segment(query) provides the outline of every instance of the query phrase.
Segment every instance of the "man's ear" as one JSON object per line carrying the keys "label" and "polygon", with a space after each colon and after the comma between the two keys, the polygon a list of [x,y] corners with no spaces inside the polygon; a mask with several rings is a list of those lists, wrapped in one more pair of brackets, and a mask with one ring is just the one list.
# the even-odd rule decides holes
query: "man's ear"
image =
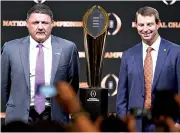
{"label": "man's ear", "polygon": [[157,23],[157,31],[161,26],[161,22],[160,19]]}
{"label": "man's ear", "polygon": [[53,28],[54,26],[54,22],[56,21],[53,20],[51,22]]}
{"label": "man's ear", "polygon": [[26,18],[26,26],[28,29],[28,21],[27,23],[28,20]]}
{"label": "man's ear", "polygon": [[135,21],[133,26],[136,28],[137,28],[137,22]]}

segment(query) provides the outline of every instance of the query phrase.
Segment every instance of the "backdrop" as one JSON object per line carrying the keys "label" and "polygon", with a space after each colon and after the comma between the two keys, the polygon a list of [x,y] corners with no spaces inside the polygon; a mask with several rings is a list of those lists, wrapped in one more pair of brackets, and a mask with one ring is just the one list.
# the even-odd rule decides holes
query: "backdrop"
{"label": "backdrop", "polygon": [[[83,39],[82,17],[88,9],[94,5],[99,5],[103,7],[109,14],[110,20],[109,27],[109,31],[107,41],[106,51],[104,59],[104,64],[102,78],[101,86],[109,88],[109,103],[108,112],[115,112],[115,107],[117,90],[118,76],[121,56],[122,52],[133,46],[137,43],[141,41],[133,24],[136,12],[140,7],[145,6],[151,6],[155,8],[159,11],[162,22],[161,28],[159,32],[162,37],[171,41],[175,43],[180,44],[180,6],[180,2],[176,1],[173,5],[166,5],[161,1],[155,2],[157,1],[141,1],[137,2],[133,1],[112,1],[114,2],[106,1],[96,2],[92,1],[80,2],[71,1],[66,2],[60,1],[48,2],[50,1],[44,1],[52,10],[54,14],[54,18],[55,22],[53,31],[52,33],[57,36],[70,40],[76,43],[79,51],[80,63],[80,87],[86,86],[86,74],[85,57]],[[20,38],[28,35],[27,29],[25,26],[26,12],[36,3],[33,1],[23,2],[19,1],[13,2],[8,1],[6,2],[2,1],[1,4],[1,41],[2,47],[5,42],[16,38]],[[4,107],[2,107],[2,111],[4,112]]]}

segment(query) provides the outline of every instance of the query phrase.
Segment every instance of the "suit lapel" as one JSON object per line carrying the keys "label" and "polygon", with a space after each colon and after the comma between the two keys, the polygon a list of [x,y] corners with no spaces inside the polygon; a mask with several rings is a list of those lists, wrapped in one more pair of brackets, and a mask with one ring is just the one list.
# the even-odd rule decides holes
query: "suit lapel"
{"label": "suit lapel", "polygon": [[62,48],[60,42],[58,42],[58,40],[53,36],[51,36],[52,40],[51,39],[52,49],[52,62],[51,77],[51,83],[53,83],[56,72],[59,64],[60,57],[62,52],[61,53]]}
{"label": "suit lapel", "polygon": [[141,83],[143,86],[144,89],[144,79],[143,64],[143,56],[142,47],[142,43],[139,43],[139,45],[138,43],[135,51],[134,58],[136,63],[137,69],[138,69],[141,82]]}
{"label": "suit lapel", "polygon": [[156,64],[154,75],[153,84],[153,89],[154,89],[160,75],[160,73],[163,67],[164,63],[169,51],[169,47],[168,49],[167,44],[165,41],[166,40],[161,39],[160,47],[159,48],[158,55],[157,59]]}
{"label": "suit lapel", "polygon": [[30,86],[30,79],[29,76],[30,72],[29,68],[30,70],[29,65],[29,48],[30,44],[29,37],[30,36],[26,37],[22,40],[22,43],[19,49],[21,59],[24,71],[26,82],[29,89]]}

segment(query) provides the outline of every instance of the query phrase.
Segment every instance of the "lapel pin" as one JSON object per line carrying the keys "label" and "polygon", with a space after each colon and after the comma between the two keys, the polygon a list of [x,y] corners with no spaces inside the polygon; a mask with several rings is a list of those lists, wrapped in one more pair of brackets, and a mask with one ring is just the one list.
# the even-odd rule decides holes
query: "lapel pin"
{"label": "lapel pin", "polygon": [[163,50],[166,51],[166,49]]}

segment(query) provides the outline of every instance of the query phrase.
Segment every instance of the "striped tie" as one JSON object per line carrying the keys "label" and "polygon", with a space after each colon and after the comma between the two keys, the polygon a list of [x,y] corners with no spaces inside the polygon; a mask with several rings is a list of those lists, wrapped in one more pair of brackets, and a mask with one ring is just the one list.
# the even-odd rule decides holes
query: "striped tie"
{"label": "striped tie", "polygon": [[153,71],[153,63],[152,59],[151,52],[153,49],[150,47],[148,47],[146,51],[147,53],[144,63],[144,71],[145,87],[145,95],[144,108],[148,109],[151,108],[151,99],[152,87]]}

